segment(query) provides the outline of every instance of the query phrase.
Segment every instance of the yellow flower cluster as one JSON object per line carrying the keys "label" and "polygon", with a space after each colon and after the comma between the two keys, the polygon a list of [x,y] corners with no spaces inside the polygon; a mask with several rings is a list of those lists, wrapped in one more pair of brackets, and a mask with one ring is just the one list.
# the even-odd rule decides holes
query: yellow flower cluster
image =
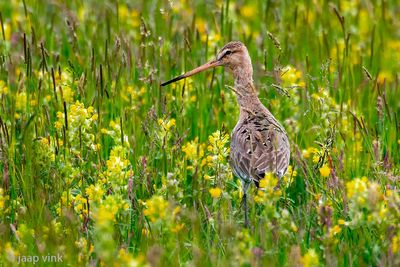
{"label": "yellow flower cluster", "polygon": [[23,92],[18,92],[17,96],[16,97],[16,103],[15,101],[16,108],[17,110],[22,111],[26,108],[27,102],[27,95],[25,91],[21,91]]}
{"label": "yellow flower cluster", "polygon": [[153,222],[155,222],[160,219],[164,219],[166,216],[167,209],[168,205],[168,201],[166,201],[163,197],[156,195],[155,195],[150,199],[148,200],[144,203],[146,208],[145,209],[143,213],[146,216]]}
{"label": "yellow flower cluster", "polygon": [[[180,232],[185,229],[185,224],[181,220],[181,213],[182,209],[180,205],[175,206],[175,207],[160,195],[153,195],[151,198],[144,202],[140,200],[139,201],[144,207],[143,214],[149,219],[151,223],[149,226],[154,228],[155,231],[162,230],[160,229],[167,230],[175,234]],[[149,229],[145,227],[146,228],[142,228],[142,235],[147,236],[149,233]]]}
{"label": "yellow flower cluster", "polygon": [[129,207],[128,203],[123,199],[121,194],[116,194],[114,195],[108,195],[103,201],[103,202],[96,205],[92,208],[93,212],[92,211],[94,222],[94,249],[96,253],[101,260],[107,266],[108,266],[115,262],[115,253],[114,253],[116,245],[113,238],[114,232],[114,225],[117,221],[117,215],[125,210],[127,210]]}
{"label": "yellow flower cluster", "polygon": [[283,178],[284,183],[285,181],[286,186],[290,186],[290,185],[297,176],[297,171],[293,169],[293,166],[291,165],[289,165],[286,173],[284,177]]}
{"label": "yellow flower cluster", "polygon": [[172,118],[172,119],[163,120],[162,118],[158,119],[158,123],[160,127],[160,131],[157,134],[160,140],[164,140],[164,139],[169,137],[168,133],[172,130],[172,128],[176,126],[176,120]]}
{"label": "yellow flower cluster", "polygon": [[321,152],[316,148],[314,147],[308,147],[308,148],[302,151],[303,157],[307,159],[309,159],[312,155],[312,161],[315,163],[317,163],[319,160]]}
{"label": "yellow flower cluster", "polygon": [[210,193],[212,198],[216,199],[220,197],[222,193],[222,190],[218,187],[213,188],[209,189],[209,193]]}
{"label": "yellow flower cluster", "polygon": [[185,225],[184,223],[178,223],[176,224],[171,227],[171,231],[174,233],[178,233],[182,231],[184,229]]}
{"label": "yellow flower cluster", "polygon": [[62,87],[63,92],[62,90],[63,100],[67,103],[72,103],[74,100],[74,92],[72,88],[68,85],[66,85]]}
{"label": "yellow flower cluster", "polygon": [[83,216],[87,216],[88,214],[88,201],[85,197],[80,194],[77,194],[74,198],[73,200],[74,204],[74,209],[76,212],[76,213],[80,215],[80,216],[82,220]]}
{"label": "yellow flower cluster", "polygon": [[196,136],[195,140],[194,140],[183,145],[182,150],[185,154],[186,158],[194,162],[197,162],[204,157],[205,150],[204,152],[205,145],[204,144],[200,144],[198,143],[198,139]]}
{"label": "yellow flower cluster", "polygon": [[121,4],[118,9],[118,13],[120,20],[120,22],[126,22],[130,28],[137,28],[140,24],[140,15],[137,9],[128,9],[127,5]]}
{"label": "yellow flower cluster", "polygon": [[67,191],[63,191],[61,195],[59,203],[56,209],[57,214],[60,215],[61,215],[62,209],[71,205],[71,201],[73,200],[73,196],[68,192]]}
{"label": "yellow flower cluster", "polygon": [[229,136],[230,135],[221,133],[221,131],[217,131],[210,135],[208,139],[209,140],[209,144],[207,148],[207,151],[211,153],[207,158],[207,164],[208,166],[212,166],[216,164],[220,164],[225,161],[229,154],[229,147],[226,146],[229,141]]}
{"label": "yellow flower cluster", "polygon": [[329,230],[329,237],[332,238],[336,235],[340,233],[342,229],[341,228],[339,225],[336,225],[332,227]]}
{"label": "yellow flower cluster", "polygon": [[75,245],[78,249],[79,252],[78,257],[78,262],[82,263],[87,261],[91,253],[93,252],[94,248],[93,244],[90,244],[88,247],[88,242],[85,237],[80,237],[76,242],[75,240]]}
{"label": "yellow flower cluster", "polygon": [[305,87],[305,83],[303,79],[303,75],[301,71],[296,69],[295,67],[288,65],[281,70],[281,73],[282,85],[286,87],[294,86]]}
{"label": "yellow flower cluster", "polygon": [[[55,79],[57,96],[61,99],[67,103],[73,103],[75,94],[74,90],[72,87],[76,86],[76,82],[74,82],[70,72],[67,70],[62,70],[60,74],[57,70],[55,73]],[[37,74],[40,78],[41,72]]]}
{"label": "yellow flower cluster", "polygon": [[368,180],[365,176],[360,179],[358,178],[346,183],[347,195],[348,199],[355,199],[358,203],[363,204],[365,203],[367,197],[369,182]]}
{"label": "yellow flower cluster", "polygon": [[372,224],[376,224],[389,223],[395,221],[398,215],[397,209],[390,213],[389,208],[395,204],[400,203],[400,200],[397,193],[394,194],[392,190],[387,190],[386,195],[382,192],[379,184],[375,182],[371,182],[365,177],[358,178],[346,183],[347,196],[349,203],[349,213],[352,220],[349,224],[355,226],[363,223]]}
{"label": "yellow flower cluster", "polygon": [[26,241],[35,237],[35,233],[34,229],[30,228],[26,224],[22,223],[23,224],[20,224],[16,233],[18,237],[22,242]]}
{"label": "yellow flower cluster", "polygon": [[176,125],[176,121],[177,120],[173,119],[168,120],[158,119],[158,123],[165,131],[169,131],[172,127]]}
{"label": "yellow flower cluster", "polygon": [[208,137],[208,141],[207,148],[205,143],[199,143],[198,138],[182,146],[182,152],[184,152],[186,160],[188,158],[187,166],[187,170],[199,173],[207,182],[211,182],[209,192],[212,198],[216,199],[220,198],[224,188],[222,187],[223,181],[233,179],[233,176],[227,160],[229,153],[229,149],[228,144],[230,135],[221,133],[221,131],[216,131]]}
{"label": "yellow flower cluster", "polygon": [[294,221],[293,221],[289,211],[285,208],[284,208],[274,214],[272,213],[275,218],[279,221],[279,231],[280,235],[289,237],[292,234],[297,232],[298,228]]}
{"label": "yellow flower cluster", "polygon": [[399,252],[400,250],[400,232],[398,232],[397,235],[395,235],[392,239],[391,243],[391,247],[393,254],[395,254]]}
{"label": "yellow flower cluster", "polygon": [[254,197],[254,201],[258,203],[265,203],[265,201],[272,201],[280,197],[282,193],[280,189],[276,189],[275,187],[277,186],[278,182],[278,178],[272,173],[266,173],[264,178],[260,180],[259,185],[259,189],[256,196]]}
{"label": "yellow flower cluster", "polygon": [[118,212],[126,210],[129,208],[129,204],[124,200],[123,200],[121,195],[108,195],[104,200],[103,202],[96,206],[93,217],[98,225],[106,225],[111,222],[115,222],[116,220],[116,216]]}
{"label": "yellow flower cluster", "polygon": [[[126,146],[127,147],[129,146],[129,142],[127,134],[126,136],[125,134],[122,141],[121,136],[121,124],[113,120],[112,119],[109,123],[109,129],[103,128],[100,130],[102,134],[106,134],[113,138],[115,144],[118,145],[122,145]],[[122,143],[123,140],[123,144]]]}
{"label": "yellow flower cluster", "polygon": [[[76,100],[75,104],[70,105],[67,111],[67,117],[68,128],[67,134],[69,143],[71,147],[72,152],[76,154],[80,154],[81,143],[85,145],[86,147],[95,151],[98,149],[98,145],[94,144],[95,137],[93,133],[93,127],[98,118],[98,116],[92,106],[85,108],[84,104]],[[59,111],[57,114],[57,120],[54,125],[56,129],[60,130],[60,132],[63,127],[67,127],[65,124],[65,114]]]}
{"label": "yellow flower cluster", "polygon": [[132,267],[139,266],[143,266],[143,262],[140,262],[134,258],[131,254],[128,253],[125,249],[121,248],[118,252],[118,254],[115,261],[114,262],[113,266],[117,267],[122,266],[120,267],[127,266],[134,266]]}
{"label": "yellow flower cluster", "polygon": [[128,102],[131,100],[133,103],[132,108],[135,110],[139,108],[141,104],[142,105],[146,103],[146,99],[145,97],[147,92],[146,87],[142,86],[141,88],[137,88],[131,85],[125,87],[120,91],[120,95],[123,100]]}
{"label": "yellow flower cluster", "polygon": [[9,91],[8,87],[4,81],[2,80],[0,80],[0,100],[3,94],[6,95],[7,95]]}
{"label": "yellow flower cluster", "polygon": [[330,174],[331,170],[328,166],[327,164],[324,164],[319,170],[321,176],[324,177],[328,177]]}
{"label": "yellow flower cluster", "polygon": [[248,5],[243,5],[239,10],[240,14],[245,18],[249,19],[254,18],[257,12],[258,11],[256,6],[253,4],[246,4]]}
{"label": "yellow flower cluster", "polygon": [[9,197],[8,195],[4,195],[4,189],[2,188],[0,188],[0,211],[1,209],[2,213],[6,213],[7,208],[6,210],[5,206],[6,208],[6,202],[8,201]]}
{"label": "yellow flower cluster", "polygon": [[208,137],[210,145],[207,148],[208,151],[213,153],[216,154],[228,155],[229,151],[230,150],[226,147],[225,147],[229,140],[229,135],[227,134],[222,134],[221,131],[217,131]]}
{"label": "yellow flower cluster", "polygon": [[254,240],[251,233],[249,233],[248,229],[244,229],[241,231],[237,231],[235,238],[235,239],[237,243],[237,252],[233,254],[235,254],[235,259],[237,262],[239,266],[246,266],[251,264],[248,261],[251,255],[251,248],[253,248],[255,244],[254,245]]}
{"label": "yellow flower cluster", "polygon": [[99,184],[93,185],[93,184],[86,188],[85,192],[87,195],[90,201],[92,201],[99,202],[102,198],[104,196],[105,192],[101,185]]}
{"label": "yellow flower cluster", "polygon": [[108,182],[110,182],[115,188],[119,188],[121,186],[126,186],[129,173],[128,167],[130,166],[130,162],[127,158],[127,154],[126,149],[121,146],[116,146],[111,150],[110,157],[106,162],[107,168],[105,172],[105,176]]}
{"label": "yellow flower cluster", "polygon": [[304,267],[315,267],[319,266],[319,259],[317,254],[314,249],[309,249],[305,255],[301,258],[301,261]]}

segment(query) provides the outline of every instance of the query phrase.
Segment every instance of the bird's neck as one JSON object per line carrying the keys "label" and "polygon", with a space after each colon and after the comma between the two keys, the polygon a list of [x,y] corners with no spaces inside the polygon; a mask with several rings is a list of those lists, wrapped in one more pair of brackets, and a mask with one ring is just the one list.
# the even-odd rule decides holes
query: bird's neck
{"label": "bird's neck", "polygon": [[230,69],[233,75],[235,83],[235,87],[238,86],[248,86],[249,84],[253,85],[253,70],[252,65],[250,60],[248,61],[241,62],[243,63]]}
{"label": "bird's neck", "polygon": [[250,109],[258,109],[262,104],[260,101],[258,97],[258,93],[253,83],[252,73],[245,74],[241,72],[239,76],[234,74],[235,81],[234,85],[236,92],[237,101],[239,105],[241,108]]}
{"label": "bird's neck", "polygon": [[261,110],[265,108],[261,102],[258,97],[258,93],[253,83],[253,70],[250,59],[249,61],[245,61],[240,65],[231,69],[234,79],[234,85],[236,92],[237,100],[240,107],[242,113],[242,111],[248,111],[256,113]]}
{"label": "bird's neck", "polygon": [[252,82],[251,82],[244,84],[239,84],[235,82],[235,86],[237,101],[240,107],[241,111],[251,111],[255,113],[265,108],[261,102],[258,97],[258,94]]}

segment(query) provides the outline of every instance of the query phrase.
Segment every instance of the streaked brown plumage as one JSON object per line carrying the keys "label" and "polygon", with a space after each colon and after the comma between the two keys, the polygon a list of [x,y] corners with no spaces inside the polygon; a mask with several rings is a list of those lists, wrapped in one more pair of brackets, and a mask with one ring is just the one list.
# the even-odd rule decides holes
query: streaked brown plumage
{"label": "streaked brown plumage", "polygon": [[231,138],[230,163],[234,174],[241,179],[243,188],[243,201],[245,212],[245,225],[248,226],[247,195],[247,189],[253,181],[258,188],[260,180],[264,177],[265,173],[271,172],[275,174],[280,178],[286,173],[289,164],[290,152],[290,147],[287,135],[284,129],[265,106],[261,102],[258,97],[257,92],[253,84],[253,70],[250,57],[246,48],[241,42],[235,41],[227,44],[220,50],[215,59],[195,69],[162,84],[163,86],[190,76],[210,68],[220,66],[224,66],[233,74],[235,82],[234,89],[240,109],[240,114],[238,122],[232,132]]}

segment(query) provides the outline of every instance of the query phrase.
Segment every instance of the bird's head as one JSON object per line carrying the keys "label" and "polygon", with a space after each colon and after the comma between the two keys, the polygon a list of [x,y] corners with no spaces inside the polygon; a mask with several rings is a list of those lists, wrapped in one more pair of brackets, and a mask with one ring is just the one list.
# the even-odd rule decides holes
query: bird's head
{"label": "bird's head", "polygon": [[208,69],[220,66],[224,66],[233,73],[235,79],[239,78],[245,75],[249,76],[250,79],[253,71],[252,69],[251,60],[246,47],[244,44],[238,41],[232,41],[225,45],[217,54],[216,58],[208,62],[203,65],[198,67],[175,78],[161,84],[161,87],[180,80],[194,75]]}

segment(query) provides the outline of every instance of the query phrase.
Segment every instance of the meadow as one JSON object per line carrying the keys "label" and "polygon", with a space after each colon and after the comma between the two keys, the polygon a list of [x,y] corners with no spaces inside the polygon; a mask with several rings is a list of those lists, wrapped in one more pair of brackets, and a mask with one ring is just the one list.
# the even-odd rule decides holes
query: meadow
{"label": "meadow", "polygon": [[[199,1],[181,0],[113,1],[9,0],[0,3],[0,266],[33,266],[48,266],[51,256],[62,256],[50,264],[57,266],[400,266],[400,260],[400,7],[397,0],[275,1]],[[239,113],[231,75],[220,67],[165,87],[160,84],[213,58],[218,50],[231,40],[239,40],[247,46],[254,67],[254,80],[261,100],[287,130],[291,146],[290,166],[278,190],[276,177],[267,174],[258,191],[254,185],[249,191],[250,228],[244,227],[240,180],[232,174],[229,164],[230,133],[237,121]]]}

